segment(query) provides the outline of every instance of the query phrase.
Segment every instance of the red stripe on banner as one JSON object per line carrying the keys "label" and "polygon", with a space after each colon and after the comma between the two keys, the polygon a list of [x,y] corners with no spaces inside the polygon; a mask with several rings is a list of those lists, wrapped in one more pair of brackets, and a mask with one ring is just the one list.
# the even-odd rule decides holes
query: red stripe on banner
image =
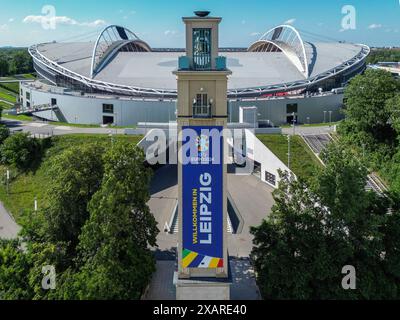
{"label": "red stripe on banner", "polygon": [[222,259],[220,259],[218,264],[218,268],[223,268],[224,266],[224,260]]}

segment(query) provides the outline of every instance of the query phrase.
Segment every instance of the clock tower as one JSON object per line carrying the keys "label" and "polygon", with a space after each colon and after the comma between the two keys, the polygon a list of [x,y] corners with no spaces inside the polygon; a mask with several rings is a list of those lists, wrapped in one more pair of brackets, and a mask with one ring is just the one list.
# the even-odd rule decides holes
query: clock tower
{"label": "clock tower", "polygon": [[192,17],[182,18],[186,28],[186,55],[179,58],[179,68],[173,73],[177,76],[178,88],[178,153],[179,215],[178,271],[176,280],[177,290],[177,299],[229,299],[229,265],[227,247],[227,167],[225,159],[227,147],[224,133],[227,126],[227,89],[228,77],[231,73],[226,67],[226,58],[219,55],[219,25],[222,19],[217,17],[210,17],[209,12],[199,11]]}

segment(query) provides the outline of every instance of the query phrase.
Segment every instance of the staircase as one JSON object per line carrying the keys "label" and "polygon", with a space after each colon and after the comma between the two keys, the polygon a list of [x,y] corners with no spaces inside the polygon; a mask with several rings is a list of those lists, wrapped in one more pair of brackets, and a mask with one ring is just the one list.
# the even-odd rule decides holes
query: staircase
{"label": "staircase", "polygon": [[[176,215],[173,221],[172,225],[170,229],[170,233],[173,234],[178,234],[179,232],[179,218],[177,214]],[[233,234],[233,229],[232,224],[228,216],[227,218],[227,231],[229,234]]]}

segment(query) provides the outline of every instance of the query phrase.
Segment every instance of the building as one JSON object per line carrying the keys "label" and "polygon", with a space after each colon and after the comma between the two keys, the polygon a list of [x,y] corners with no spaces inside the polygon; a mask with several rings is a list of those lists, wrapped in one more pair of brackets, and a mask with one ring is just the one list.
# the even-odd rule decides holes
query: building
{"label": "building", "polygon": [[[224,131],[227,127],[227,98],[228,78],[232,73],[226,66],[226,57],[219,55],[218,41],[219,37],[219,25],[222,19],[218,17],[211,17],[208,11],[197,11],[196,16],[183,18],[186,30],[186,51],[184,56],[179,57],[178,67],[174,74],[177,78],[178,98],[178,148],[182,160],[178,165],[178,208],[180,225],[179,229],[178,260],[177,300],[228,300],[230,291],[227,242],[227,217],[228,211],[227,180],[227,164],[224,157],[226,142]],[[186,148],[194,152],[187,153]]]}
{"label": "building", "polygon": [[[177,83],[172,73],[178,66],[179,58],[185,54],[183,49],[172,48],[156,49],[125,28],[113,25],[104,29],[95,42],[46,43],[33,45],[29,48],[39,79],[32,83],[22,83],[21,88],[21,110],[45,119],[84,124],[114,124],[124,126],[153,122],[164,123],[176,120]],[[259,40],[245,48],[219,48],[219,52],[226,57],[227,67],[234,72],[228,83],[228,122],[239,122],[240,107],[257,107],[256,122],[261,126],[275,126],[292,122],[295,111],[298,123],[320,123],[324,121],[324,114],[331,111],[333,122],[342,118],[340,111],[343,102],[342,87],[355,75],[364,71],[366,58],[370,52],[370,48],[364,45],[336,42],[306,42],[293,26],[281,25],[266,32]]]}

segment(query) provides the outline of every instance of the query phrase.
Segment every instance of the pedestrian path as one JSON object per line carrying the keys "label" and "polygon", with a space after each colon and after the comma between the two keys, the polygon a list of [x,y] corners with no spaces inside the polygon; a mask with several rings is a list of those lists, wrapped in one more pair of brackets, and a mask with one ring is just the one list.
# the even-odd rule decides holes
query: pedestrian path
{"label": "pedestrian path", "polygon": [[2,203],[0,201],[0,239],[16,239],[20,230],[20,227],[15,221],[12,217],[7,211]]}

